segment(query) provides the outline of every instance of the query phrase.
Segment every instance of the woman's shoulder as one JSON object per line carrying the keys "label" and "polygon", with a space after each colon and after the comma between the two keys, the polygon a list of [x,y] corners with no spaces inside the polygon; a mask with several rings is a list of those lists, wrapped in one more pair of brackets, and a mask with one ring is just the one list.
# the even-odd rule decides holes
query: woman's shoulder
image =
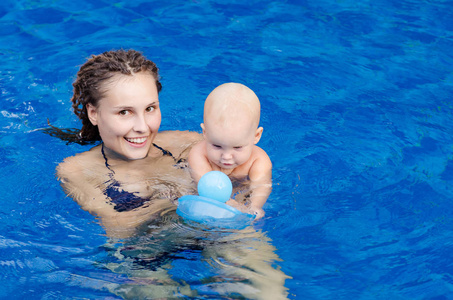
{"label": "woman's shoulder", "polygon": [[202,139],[202,135],[200,133],[192,131],[178,131],[174,130],[176,131],[160,131],[157,135],[154,142],[159,143],[159,142],[163,143],[176,140],[176,142],[180,142],[179,143],[183,142],[194,143],[199,141]]}
{"label": "woman's shoulder", "polygon": [[188,153],[192,147],[194,145],[203,139],[203,136],[199,133],[191,131],[163,131],[158,133],[154,141],[155,144],[169,151],[176,157],[187,157]]}
{"label": "woman's shoulder", "polygon": [[100,146],[95,146],[88,151],[82,152],[66,158],[58,165],[56,169],[58,178],[63,178],[69,176],[73,177],[74,176],[81,173],[86,167],[95,163],[99,160]]}

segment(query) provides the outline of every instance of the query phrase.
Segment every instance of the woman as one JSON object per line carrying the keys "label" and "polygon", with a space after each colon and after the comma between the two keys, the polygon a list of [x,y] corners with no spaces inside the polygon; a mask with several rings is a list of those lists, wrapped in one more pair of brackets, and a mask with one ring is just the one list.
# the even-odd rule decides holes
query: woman
{"label": "woman", "polygon": [[57,175],[65,190],[82,208],[99,217],[108,235],[121,238],[132,235],[136,228],[151,218],[174,208],[174,201],[183,194],[193,193],[190,176],[181,166],[191,146],[202,139],[198,133],[184,131],[158,132],[161,121],[160,105],[158,95],[162,87],[159,80],[158,69],[155,64],[136,51],[119,50],[106,52],[92,57],[80,68],[75,82],[72,100],[74,112],[82,121],[83,126],[77,137],[80,142],[102,141],[102,143],[90,150],[65,159],[57,168]]}
{"label": "woman", "polygon": [[[124,238],[124,245],[112,249],[113,255],[118,258],[118,262],[107,262],[104,267],[118,273],[125,273],[130,280],[123,284],[107,286],[112,292],[126,299],[153,298],[164,298],[181,294],[192,296],[198,293],[182,280],[173,280],[169,273],[173,259],[190,248],[192,254],[207,258],[205,263],[211,265],[212,272],[219,274],[212,289],[220,295],[241,294],[250,299],[286,299],[287,292],[283,282],[289,277],[272,265],[278,258],[270,241],[262,232],[250,228],[229,234],[214,231],[212,235],[205,231],[181,226],[172,226],[172,220],[159,220],[161,216],[175,216],[165,213],[175,209],[174,201],[183,194],[196,193],[189,173],[183,165],[190,148],[202,139],[202,135],[192,132],[158,132],[161,120],[158,94],[161,89],[157,66],[138,52],[118,50],[91,57],[81,68],[74,83],[73,107],[76,114],[82,121],[83,127],[77,136],[78,142],[103,141],[90,150],[65,159],[57,168],[57,175],[66,191],[82,208],[99,217],[109,237]],[[212,279],[201,274],[200,284],[210,283]],[[134,234],[141,224],[149,224],[148,230],[141,230],[139,234]]]}

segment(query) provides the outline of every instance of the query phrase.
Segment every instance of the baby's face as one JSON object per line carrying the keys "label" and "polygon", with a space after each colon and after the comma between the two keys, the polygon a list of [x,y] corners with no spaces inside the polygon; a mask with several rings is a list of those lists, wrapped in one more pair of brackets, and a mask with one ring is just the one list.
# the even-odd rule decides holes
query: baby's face
{"label": "baby's face", "polygon": [[228,126],[224,126],[214,122],[209,122],[204,124],[204,135],[207,146],[207,155],[210,162],[222,169],[233,169],[247,162],[251,155],[253,147],[256,143],[256,129],[253,128],[250,121],[238,120],[235,123]]}

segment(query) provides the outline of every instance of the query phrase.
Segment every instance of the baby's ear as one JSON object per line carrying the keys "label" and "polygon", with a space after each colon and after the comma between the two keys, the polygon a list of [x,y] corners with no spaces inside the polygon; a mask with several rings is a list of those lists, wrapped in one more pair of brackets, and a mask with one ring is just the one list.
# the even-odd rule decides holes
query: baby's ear
{"label": "baby's ear", "polygon": [[257,144],[261,138],[263,131],[263,127],[259,127],[259,129],[258,127],[255,133],[254,142],[254,144]]}
{"label": "baby's ear", "polygon": [[205,135],[205,128],[204,123],[201,123],[200,126],[202,129],[202,133],[204,137]]}
{"label": "baby's ear", "polygon": [[89,103],[86,105],[88,117],[93,126],[96,126],[97,124],[97,110],[95,106]]}

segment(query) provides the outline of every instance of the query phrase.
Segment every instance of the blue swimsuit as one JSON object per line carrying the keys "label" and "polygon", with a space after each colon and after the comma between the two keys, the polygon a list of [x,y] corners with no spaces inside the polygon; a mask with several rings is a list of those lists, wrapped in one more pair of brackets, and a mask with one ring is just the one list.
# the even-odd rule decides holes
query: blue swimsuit
{"label": "blue swimsuit", "polygon": [[[110,170],[109,177],[111,178],[105,183],[109,183],[108,184],[103,193],[105,195],[110,198],[112,203],[115,205],[114,208],[117,212],[129,211],[144,205],[149,200],[138,196],[133,193],[126,191],[122,189],[120,183],[114,179],[114,172],[109,165],[106,157],[104,151],[104,147],[102,143],[101,151],[104,158],[106,167]],[[157,148],[162,151],[164,156],[171,156],[175,161],[177,163],[181,162],[182,160],[177,161],[170,151],[164,149],[154,144],[153,145]]]}

